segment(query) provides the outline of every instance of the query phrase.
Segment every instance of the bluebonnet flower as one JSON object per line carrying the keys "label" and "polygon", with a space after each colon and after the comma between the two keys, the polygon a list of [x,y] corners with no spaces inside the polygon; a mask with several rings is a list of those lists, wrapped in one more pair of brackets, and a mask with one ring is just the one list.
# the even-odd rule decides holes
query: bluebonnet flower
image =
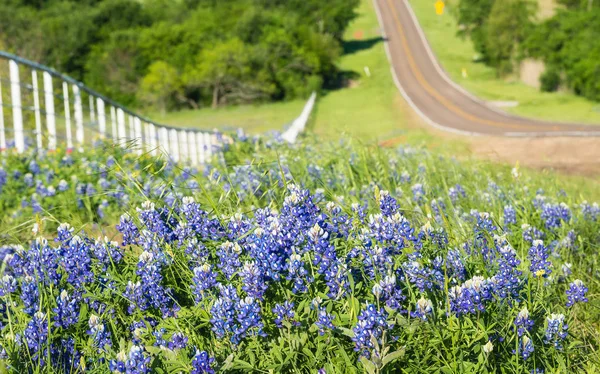
{"label": "bluebonnet flower", "polygon": [[188,339],[185,335],[179,332],[175,332],[171,337],[171,341],[169,341],[167,347],[171,350],[179,349],[183,349],[187,347]]}
{"label": "bluebonnet flower", "polygon": [[288,268],[288,274],[286,279],[293,282],[292,292],[296,294],[301,293],[307,292],[309,283],[312,282],[312,277],[308,273],[305,267],[305,264],[302,258],[299,254],[294,253],[289,257]]}
{"label": "bluebonnet flower", "polygon": [[518,268],[520,262],[514,249],[509,245],[505,245],[498,248],[499,257],[497,259],[498,267],[498,271],[490,280],[492,284],[494,294],[499,298],[504,299],[510,296],[514,297],[518,297],[518,292],[523,282],[521,279],[522,272]]}
{"label": "bluebonnet flower", "polygon": [[517,328],[517,333],[520,338],[524,333],[531,331],[534,325],[534,321],[530,317],[528,309],[525,306],[518,314],[515,319],[514,324]]}
{"label": "bluebonnet flower", "polygon": [[98,349],[98,352],[107,351],[107,347],[112,347],[112,344],[110,332],[107,330],[105,325],[98,316],[92,314],[88,321],[89,329],[87,333],[92,336],[94,342],[94,346]]}
{"label": "bluebonnet flower", "polygon": [[413,200],[419,203],[423,201],[424,201],[425,193],[424,188],[422,184],[418,183],[419,184],[414,184],[411,188],[411,190],[413,194]]}
{"label": "bluebonnet flower", "polygon": [[0,297],[1,297],[14,292],[17,290],[17,282],[15,278],[11,275],[9,274],[4,274],[0,279]]}
{"label": "bluebonnet flower", "polygon": [[283,324],[282,322],[286,321],[290,323],[295,326],[300,326],[300,322],[294,321],[295,314],[294,307],[294,303],[286,300],[283,304],[276,304],[272,311],[275,315],[275,319],[274,321],[277,327],[282,328]]}
{"label": "bluebonnet flower", "polygon": [[314,324],[318,327],[319,335],[324,335],[327,330],[333,330],[336,328],[333,324],[334,316],[327,312],[324,307],[319,307],[317,313],[317,320]]}
{"label": "bluebonnet flower", "polygon": [[138,216],[142,224],[152,233],[157,235],[157,237],[169,243],[175,241],[176,235],[174,229],[177,225],[175,218],[169,213],[168,209],[164,208],[156,208],[154,203],[147,201],[143,203],[141,208],[137,208]]}
{"label": "bluebonnet flower", "polygon": [[150,366],[152,358],[144,353],[144,348],[138,345],[133,345],[130,349],[128,356],[124,351],[119,352],[116,358],[110,361],[109,367],[112,372],[132,374],[144,374],[152,372]]}
{"label": "bluebonnet flower", "polygon": [[546,228],[551,229],[555,229],[561,227],[562,222],[569,222],[571,217],[571,212],[569,207],[564,203],[558,204],[544,204],[542,207],[541,217],[545,222]]}
{"label": "bluebonnet flower", "polygon": [[123,254],[119,247],[117,242],[111,241],[105,236],[103,239],[99,238],[95,241],[93,247],[92,245],[91,251],[100,264],[102,269],[105,270],[112,264],[119,264],[123,258]]}
{"label": "bluebonnet flower", "polygon": [[68,223],[61,223],[58,228],[57,231],[57,236],[55,240],[55,241],[62,242],[66,242],[70,240],[73,236],[73,234],[72,234],[74,230]]}
{"label": "bluebonnet flower", "polygon": [[233,286],[223,286],[219,284],[220,296],[211,308],[211,316],[212,314],[211,322],[213,326],[212,330],[218,338],[223,338],[228,333],[233,333],[235,329],[236,317],[236,309],[239,299],[237,292]]}
{"label": "bluebonnet flower", "polygon": [[532,225],[526,224],[522,224],[521,228],[522,232],[523,239],[528,242],[532,244],[534,240],[539,240],[544,238],[545,234],[541,231],[535,227],[530,226]]}
{"label": "bluebonnet flower", "polygon": [[395,274],[389,274],[384,277],[379,283],[374,285],[372,291],[375,296],[381,301],[384,302],[390,308],[397,311],[403,311],[401,304],[405,299],[405,297],[402,292],[402,289],[396,284],[397,280]]}
{"label": "bluebonnet flower", "polygon": [[242,250],[239,244],[227,241],[220,246],[220,250],[217,252],[220,262],[218,266],[226,277],[229,279],[237,272],[241,265],[239,258],[242,252]]}
{"label": "bluebonnet flower", "polygon": [[30,353],[35,361],[39,359],[42,360],[44,355],[43,352],[38,356],[39,352],[45,349],[48,339],[48,322],[44,313],[40,312],[36,312],[24,331],[25,342]]}
{"label": "bluebonnet flower", "polygon": [[352,339],[355,344],[355,351],[360,352],[360,355],[370,358],[370,350],[374,348],[374,340],[378,341],[381,345],[381,338],[391,327],[387,322],[387,314],[385,310],[376,308],[376,306],[368,303],[358,317],[358,322],[353,328],[354,336]]}
{"label": "bluebonnet flower", "polygon": [[417,261],[408,261],[403,264],[402,268],[411,283],[415,285],[419,291],[424,292],[433,288],[433,283],[431,279],[431,274],[430,270]]}
{"label": "bluebonnet flower", "polygon": [[541,240],[534,240],[530,248],[528,253],[528,257],[530,261],[530,270],[533,275],[537,277],[546,277],[552,272],[551,268],[553,264],[548,260],[549,254],[549,249],[545,247]]}
{"label": "bluebonnet flower", "polygon": [[344,270],[344,266],[338,258],[334,246],[327,240],[329,236],[317,223],[308,231],[308,237],[311,239],[309,244],[314,254],[313,266],[318,266],[317,272],[324,276],[326,284],[329,289],[328,295],[332,298],[339,298],[345,291],[347,284],[347,278]]}
{"label": "bluebonnet flower", "polygon": [[450,310],[459,316],[470,313],[473,314],[479,311],[483,312],[485,309],[485,303],[491,299],[492,295],[492,283],[488,280],[480,276],[476,276],[471,279],[466,281],[463,285],[452,287],[449,291]]}
{"label": "bluebonnet flower", "polygon": [[390,216],[397,212],[398,206],[396,199],[390,196],[389,192],[385,190],[381,190],[377,198],[381,212],[385,216]]}
{"label": "bluebonnet flower", "polygon": [[588,289],[581,280],[577,279],[571,283],[570,283],[569,287],[566,291],[568,301],[567,302],[566,306],[569,307],[573,306],[576,302],[588,302],[588,300],[585,296],[588,290]]}
{"label": "bluebonnet flower", "polygon": [[503,221],[504,219],[504,225],[507,225],[516,224],[517,220],[516,219],[516,212],[515,208],[511,205],[507,205],[505,206],[504,207],[504,216]]}
{"label": "bluebonnet flower", "polygon": [[129,214],[125,213],[126,214],[121,215],[119,224],[115,228],[123,235],[123,239],[122,244],[124,246],[131,244],[136,244],[139,236],[139,231],[137,227],[133,222]]}
{"label": "bluebonnet flower", "polygon": [[56,326],[66,328],[78,322],[79,316],[79,309],[80,299],[77,294],[70,295],[67,291],[63,289],[60,294],[57,298],[57,307],[52,310],[55,314],[54,319]]}
{"label": "bluebonnet flower", "polygon": [[152,332],[152,334],[155,338],[155,343],[152,345],[159,347],[163,349],[167,347],[167,342],[163,337],[163,336],[166,331],[166,329],[162,328],[160,330]]}
{"label": "bluebonnet flower", "polygon": [[448,191],[448,194],[451,200],[454,204],[460,199],[458,198],[462,198],[466,197],[466,193],[464,189],[460,184],[456,184],[454,187],[450,187]]}
{"label": "bluebonnet flower", "polygon": [[60,180],[58,184],[58,191],[63,192],[69,189],[69,183],[64,180]]}
{"label": "bluebonnet flower", "polygon": [[205,373],[210,374],[214,374],[215,370],[210,366],[214,363],[214,358],[210,357],[206,351],[201,351],[197,350],[192,361],[192,369],[191,374],[201,374]]}
{"label": "bluebonnet flower", "polygon": [[594,203],[590,205],[587,201],[583,201],[580,205],[581,212],[585,220],[592,221],[597,221],[600,216],[600,206],[595,201]]}
{"label": "bluebonnet flower", "polygon": [[160,310],[164,316],[169,316],[174,314],[178,309],[177,305],[174,305],[170,289],[165,289],[162,285],[161,265],[152,252],[145,251],[140,255],[136,273],[140,276],[141,281],[134,285],[130,280],[124,296],[130,300],[129,313],[133,313],[136,307],[143,311],[151,307]]}
{"label": "bluebonnet flower", "polygon": [[195,297],[196,302],[200,302],[204,298],[206,289],[207,291],[214,287],[217,283],[216,279],[217,275],[211,268],[210,264],[205,264],[194,268],[193,271],[194,275],[192,279],[192,291]]}
{"label": "bluebonnet flower", "polygon": [[34,278],[28,275],[23,278],[21,289],[21,298],[23,302],[24,306],[24,312],[31,316],[39,309],[39,294],[38,285]]}
{"label": "bluebonnet flower", "polygon": [[546,318],[547,326],[546,326],[544,342],[547,344],[553,344],[556,349],[562,349],[562,341],[567,337],[568,333],[568,326],[565,320],[565,316],[562,314],[552,314]]}
{"label": "bluebonnet flower", "polygon": [[474,229],[475,234],[479,236],[479,235],[487,233],[488,234],[492,234],[498,228],[494,224],[490,214],[486,212],[480,212],[474,209],[472,209],[470,213],[475,220],[475,224]]}
{"label": "bluebonnet flower", "polygon": [[243,267],[239,274],[242,279],[243,283],[242,289],[250,296],[257,299],[262,300],[263,296],[266,291],[268,287],[257,265],[253,262],[246,262]]}
{"label": "bluebonnet flower", "polygon": [[514,354],[518,354],[526,361],[531,355],[534,351],[534,347],[533,343],[530,338],[526,335],[523,335],[519,340],[518,346],[518,350],[517,351],[513,351]]}
{"label": "bluebonnet flower", "polygon": [[431,314],[432,316],[433,310],[433,303],[428,299],[421,297],[417,302],[415,306],[415,311],[410,313],[413,318],[418,318],[426,321]]}
{"label": "bluebonnet flower", "polygon": [[261,318],[261,309],[258,300],[252,297],[247,297],[244,299],[239,301],[237,308],[237,316],[236,314],[237,325],[232,338],[232,343],[237,344],[248,335],[256,335],[263,336],[264,334],[262,331],[263,325]]}
{"label": "bluebonnet flower", "polygon": [[409,173],[405,170],[400,174],[400,182],[405,183],[410,183],[411,181],[411,177]]}
{"label": "bluebonnet flower", "polygon": [[[347,238],[352,227],[352,219],[346,214],[342,210],[340,206],[333,202],[327,202],[326,207],[327,217],[326,222],[323,222],[325,229],[332,234],[333,237]],[[338,196],[337,200],[342,200],[344,199]]]}
{"label": "bluebonnet flower", "polygon": [[446,266],[448,273],[448,277],[455,281],[461,282],[465,280],[466,272],[464,264],[464,260],[459,250],[455,249],[450,249],[447,254],[446,261]]}

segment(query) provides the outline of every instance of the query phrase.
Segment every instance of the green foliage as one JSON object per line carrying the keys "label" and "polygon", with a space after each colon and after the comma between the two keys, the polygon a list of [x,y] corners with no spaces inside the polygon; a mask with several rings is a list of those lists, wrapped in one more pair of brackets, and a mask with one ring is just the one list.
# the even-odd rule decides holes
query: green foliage
{"label": "green foliage", "polygon": [[475,50],[481,54],[483,58],[487,58],[487,49],[486,24],[491,11],[494,4],[495,0],[460,0],[457,6],[457,11],[456,15],[458,24],[462,27],[458,32],[458,34],[464,37],[466,36],[470,37],[474,44]]}
{"label": "green foliage", "polygon": [[[149,104],[159,101],[169,108],[255,102],[305,97],[307,93],[335,80],[338,74],[335,64],[341,53],[340,43],[344,31],[354,16],[359,0],[301,1],[234,0],[223,2],[204,0],[171,1],[163,0],[98,0],[76,1],[72,0],[38,1],[13,0],[0,4],[0,40],[10,51],[27,58],[46,64],[86,82],[92,87],[128,105]],[[156,61],[162,61],[174,69],[177,82],[164,82],[169,87],[178,87],[159,99],[148,97],[148,81],[142,89],[143,78],[158,73],[150,69]],[[208,68],[205,59],[218,63],[220,67]]]}
{"label": "green foliage", "polygon": [[561,81],[560,73],[557,69],[549,68],[540,76],[540,81],[541,85],[540,89],[544,92],[553,92],[557,90],[560,85]]}
{"label": "green foliage", "polygon": [[517,47],[526,37],[531,26],[530,18],[534,13],[535,8],[533,3],[527,0],[506,0],[504,1],[496,1],[491,9],[485,32],[486,36],[486,47],[488,62],[497,69],[497,73],[501,76],[512,72],[514,63],[516,59]]}
{"label": "green foliage", "polygon": [[600,101],[600,72],[598,68],[598,62],[600,58],[600,46],[597,41],[600,34],[600,8],[595,8],[591,11],[583,10],[574,10],[560,11],[552,18],[546,21],[535,28],[524,44],[525,52],[530,56],[544,60],[547,65],[554,66],[557,70],[565,73],[566,83],[576,93],[592,100]]}
{"label": "green foliage", "polygon": [[145,102],[158,108],[164,114],[171,104],[169,101],[170,98],[179,96],[181,92],[181,80],[175,68],[163,61],[156,61],[149,66],[148,72],[142,79],[140,84],[141,96]]}

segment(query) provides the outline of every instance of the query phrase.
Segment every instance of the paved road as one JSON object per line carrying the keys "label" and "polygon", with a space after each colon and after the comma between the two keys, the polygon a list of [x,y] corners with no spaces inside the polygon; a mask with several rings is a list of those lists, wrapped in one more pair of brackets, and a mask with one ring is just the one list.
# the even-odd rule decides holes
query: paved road
{"label": "paved road", "polygon": [[477,134],[503,136],[600,136],[600,127],[572,124],[547,122],[523,118],[506,113],[491,107],[471,95],[449,79],[436,60],[407,0],[373,0],[376,6],[379,18],[387,39],[386,47],[396,82],[406,100],[429,124],[450,131],[473,135]]}

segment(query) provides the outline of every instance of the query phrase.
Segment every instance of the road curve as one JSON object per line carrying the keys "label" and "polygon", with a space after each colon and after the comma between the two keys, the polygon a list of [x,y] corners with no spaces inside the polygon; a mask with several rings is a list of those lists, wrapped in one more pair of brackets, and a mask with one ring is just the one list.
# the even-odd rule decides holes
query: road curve
{"label": "road curve", "polygon": [[594,126],[542,121],[515,116],[491,107],[479,99],[470,94],[451,80],[439,65],[407,0],[373,0],[386,42],[385,48],[392,67],[392,74],[400,91],[411,107],[431,125],[444,130],[469,135],[485,135],[522,137],[551,136],[600,136],[600,129]]}

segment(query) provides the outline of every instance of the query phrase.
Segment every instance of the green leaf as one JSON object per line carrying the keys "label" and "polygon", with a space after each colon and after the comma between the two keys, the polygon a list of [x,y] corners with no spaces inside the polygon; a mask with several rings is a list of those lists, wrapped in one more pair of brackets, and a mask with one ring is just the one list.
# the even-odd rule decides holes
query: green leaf
{"label": "green leaf", "polygon": [[382,360],[382,366],[384,366],[394,361],[403,357],[404,357],[405,353],[405,347],[403,347],[399,349],[384,356]]}
{"label": "green leaf", "polygon": [[374,364],[364,357],[361,357],[360,360],[363,365],[363,366],[368,373],[371,374],[375,374],[377,370]]}

